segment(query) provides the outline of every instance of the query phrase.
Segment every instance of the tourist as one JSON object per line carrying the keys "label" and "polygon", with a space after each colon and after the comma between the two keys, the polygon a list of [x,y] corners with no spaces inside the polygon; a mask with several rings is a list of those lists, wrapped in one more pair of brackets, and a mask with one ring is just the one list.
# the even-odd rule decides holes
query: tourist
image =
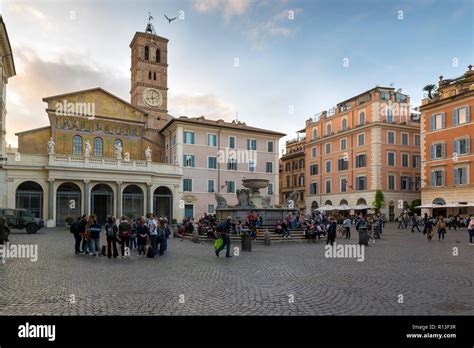
{"label": "tourist", "polygon": [[429,241],[431,241],[433,234],[433,222],[431,216],[427,219],[426,220],[424,226],[424,233],[426,233],[428,242]]}
{"label": "tourist", "polygon": [[144,216],[142,216],[139,221],[136,232],[137,233],[137,237],[138,255],[141,256],[145,256],[146,254],[146,247],[148,240],[149,236],[149,232],[148,227],[146,224],[146,221]]}
{"label": "tourist", "polygon": [[278,220],[276,225],[275,226],[275,230],[276,234],[283,234],[282,226],[282,222],[281,224],[280,220]]}
{"label": "tourist", "polygon": [[121,254],[123,259],[125,256],[129,256],[129,250],[127,253],[125,248],[128,248],[130,235],[131,233],[131,226],[126,216],[122,216],[118,229],[121,246]]}
{"label": "tourist", "polygon": [[164,219],[160,217],[157,230],[158,234],[158,243],[160,244],[159,253],[160,256],[163,255],[167,248],[167,240],[170,234],[170,230],[168,225],[166,224]]}
{"label": "tourist", "polygon": [[441,241],[441,239],[445,239],[446,228],[446,224],[442,216],[441,216],[437,226],[438,228],[438,233],[439,241]]}
{"label": "tourist", "polygon": [[152,214],[151,218],[148,223],[149,232],[152,251],[152,257],[156,257],[158,251],[157,247],[158,237],[157,225],[156,216],[155,214]]}
{"label": "tourist", "polygon": [[115,222],[115,218],[109,216],[107,222],[105,226],[106,239],[107,243],[107,257],[110,258],[112,257],[117,258],[118,254],[117,247],[117,238],[118,228]]}
{"label": "tourist", "polygon": [[357,229],[359,236],[359,245],[363,245],[368,246],[368,237],[367,232],[368,226],[366,217],[363,215],[361,215],[358,222],[357,221],[356,228]]}
{"label": "tourist", "polygon": [[351,220],[348,215],[344,220],[343,223],[343,227],[345,231],[345,238],[350,240]]}
{"label": "tourist", "polygon": [[474,235],[474,215],[471,215],[470,217],[470,221],[467,228],[468,228],[469,238],[469,243],[470,245],[474,245],[473,243]]}
{"label": "tourist", "polygon": [[251,225],[250,228],[250,233],[252,240],[255,240],[257,235],[257,226],[255,225]]}
{"label": "tourist", "polygon": [[281,224],[282,232],[283,237],[285,238],[289,238],[291,233],[290,229],[288,225],[284,220]]}
{"label": "tourist", "polygon": [[74,234],[73,235],[75,240],[75,254],[77,255],[81,253],[81,245],[83,233],[81,233],[82,217],[78,217],[77,220],[72,223],[70,227],[70,232]]}
{"label": "tourist", "polygon": [[90,227],[91,239],[91,243],[93,251],[93,256],[96,256],[96,252],[100,258],[101,254],[100,243],[100,238],[101,226],[97,221],[97,219],[95,215],[91,215],[91,217],[92,223]]}
{"label": "tourist", "polygon": [[415,213],[412,218],[412,227],[411,232],[414,233],[414,232],[415,227],[418,231],[419,232],[421,232],[418,225],[418,217],[416,213]]}
{"label": "tourist", "polygon": [[133,249],[133,247],[137,248],[137,236],[136,234],[138,225],[135,219],[133,219],[131,225],[131,231],[129,241],[129,248],[132,249]]}
{"label": "tourist", "polygon": [[329,220],[329,226],[327,236],[327,243],[325,244],[331,244],[332,247],[334,243],[336,238],[337,224],[336,219],[332,217],[330,217]]}
{"label": "tourist", "polygon": [[230,234],[231,222],[232,218],[229,216],[225,222],[221,222],[219,226],[219,231],[223,240],[223,243],[219,249],[215,250],[215,253],[217,257],[219,257],[219,253],[225,248],[226,248],[226,257],[232,257],[232,255],[230,255],[230,244],[231,246]]}
{"label": "tourist", "polygon": [[90,216],[89,219],[87,221],[85,228],[83,246],[83,252],[86,256],[87,255],[92,252],[91,233],[91,226],[93,225],[93,221]]}
{"label": "tourist", "polygon": [[84,215],[80,218],[81,220],[79,232],[79,233],[82,239],[81,253],[84,253],[85,251],[86,246],[87,242],[85,238],[84,239],[87,225],[87,217],[88,216]]}

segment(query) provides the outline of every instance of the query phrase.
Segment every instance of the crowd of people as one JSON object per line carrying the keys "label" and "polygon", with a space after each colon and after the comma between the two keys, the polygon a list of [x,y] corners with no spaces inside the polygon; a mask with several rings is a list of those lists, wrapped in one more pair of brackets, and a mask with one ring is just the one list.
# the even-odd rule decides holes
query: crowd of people
{"label": "crowd of people", "polygon": [[[442,215],[435,218],[426,214],[421,220],[423,227],[423,234],[426,235],[428,241],[432,240],[436,231],[438,235],[438,241],[444,240],[447,230],[459,228],[467,227],[468,232],[469,236],[469,244],[473,246],[474,232],[474,215],[465,218],[461,218],[458,216],[451,216],[445,219]],[[419,232],[421,232],[418,228],[418,226],[420,219],[415,215],[412,224],[416,225]],[[412,228],[412,232],[414,232],[413,227]]]}
{"label": "crowd of people", "polygon": [[122,258],[131,256],[131,250],[136,249],[139,257],[154,257],[163,255],[167,249],[168,240],[172,230],[166,218],[162,217],[158,217],[154,214],[150,214],[149,218],[143,216],[138,219],[130,219],[123,215],[120,220],[111,216],[107,217],[107,221],[104,227],[106,245],[101,245],[101,240],[102,226],[98,221],[96,216],[92,214],[88,216],[83,215],[70,225],[70,232],[74,235],[75,241],[75,255],[81,255],[104,256],[118,258],[118,246],[119,244]]}

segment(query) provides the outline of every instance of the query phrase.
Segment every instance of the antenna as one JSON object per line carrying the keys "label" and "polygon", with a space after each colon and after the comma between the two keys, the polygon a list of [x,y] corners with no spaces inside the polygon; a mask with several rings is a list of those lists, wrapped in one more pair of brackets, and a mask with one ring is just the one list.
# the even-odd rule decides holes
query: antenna
{"label": "antenna", "polygon": [[237,124],[238,121],[238,112],[236,112],[236,115],[235,120]]}

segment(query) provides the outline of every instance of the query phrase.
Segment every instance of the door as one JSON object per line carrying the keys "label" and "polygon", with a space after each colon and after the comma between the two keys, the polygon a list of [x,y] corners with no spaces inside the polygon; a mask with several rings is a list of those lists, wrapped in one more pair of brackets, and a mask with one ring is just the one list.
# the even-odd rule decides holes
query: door
{"label": "door", "polygon": [[192,204],[186,204],[185,207],[185,218],[193,218],[194,214],[193,212],[193,208],[194,208]]}

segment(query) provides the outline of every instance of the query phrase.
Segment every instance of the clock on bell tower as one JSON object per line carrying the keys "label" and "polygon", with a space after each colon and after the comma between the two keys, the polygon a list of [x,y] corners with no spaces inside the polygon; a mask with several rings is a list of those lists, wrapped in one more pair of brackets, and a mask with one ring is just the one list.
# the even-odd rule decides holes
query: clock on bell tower
{"label": "clock on bell tower", "polygon": [[147,128],[150,130],[159,130],[167,123],[170,118],[167,108],[167,69],[168,65],[167,56],[167,49],[168,39],[156,35],[153,25],[149,22],[145,32],[136,32],[130,44],[131,52],[131,104],[149,114]]}

